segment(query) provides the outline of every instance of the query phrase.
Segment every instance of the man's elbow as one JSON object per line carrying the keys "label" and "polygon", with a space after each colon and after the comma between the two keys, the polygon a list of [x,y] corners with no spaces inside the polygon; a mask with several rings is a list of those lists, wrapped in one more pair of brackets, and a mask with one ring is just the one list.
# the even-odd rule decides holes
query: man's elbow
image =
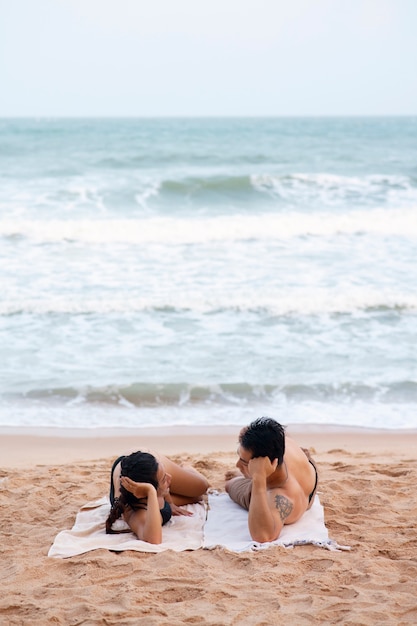
{"label": "man's elbow", "polygon": [[259,543],[263,543],[270,542],[274,541],[279,537],[280,531],[267,532],[267,531],[258,530],[256,531],[251,531],[250,533],[253,540]]}

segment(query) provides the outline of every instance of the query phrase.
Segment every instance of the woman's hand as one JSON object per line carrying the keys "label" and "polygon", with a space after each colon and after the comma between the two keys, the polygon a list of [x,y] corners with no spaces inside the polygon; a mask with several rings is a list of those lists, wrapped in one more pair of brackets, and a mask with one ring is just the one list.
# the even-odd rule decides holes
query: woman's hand
{"label": "woman's hand", "polygon": [[145,498],[149,497],[149,494],[156,491],[153,485],[149,483],[136,482],[129,478],[130,477],[122,476],[120,478],[120,483],[125,489],[131,493],[137,498]]}
{"label": "woman's hand", "polygon": [[172,513],[172,515],[177,516],[193,516],[193,512],[187,510],[183,507],[177,506],[177,505],[170,502],[171,509]]}

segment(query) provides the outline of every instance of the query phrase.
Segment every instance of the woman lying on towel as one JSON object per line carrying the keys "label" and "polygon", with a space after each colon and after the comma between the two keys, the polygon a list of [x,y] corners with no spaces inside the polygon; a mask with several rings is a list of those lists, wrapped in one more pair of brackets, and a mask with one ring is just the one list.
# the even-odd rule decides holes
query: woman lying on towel
{"label": "woman lying on towel", "polygon": [[172,515],[192,515],[180,506],[184,505],[199,502],[209,486],[205,477],[191,467],[184,467],[177,464],[162,455],[155,456],[147,452],[138,451],[126,456],[120,456],[113,464],[111,472],[110,497],[111,509],[106,524],[106,533],[120,532],[112,529],[114,522],[122,517],[139,539],[154,544],[159,544],[162,540],[162,526],[168,522]]}

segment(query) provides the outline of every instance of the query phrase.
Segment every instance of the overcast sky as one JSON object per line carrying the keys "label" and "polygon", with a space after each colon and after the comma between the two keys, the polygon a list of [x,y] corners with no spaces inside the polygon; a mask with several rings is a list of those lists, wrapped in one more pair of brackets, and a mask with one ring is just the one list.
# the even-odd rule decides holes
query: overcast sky
{"label": "overcast sky", "polygon": [[334,115],[388,115],[417,114],[417,0],[205,0],[0,0],[0,116],[71,116]]}

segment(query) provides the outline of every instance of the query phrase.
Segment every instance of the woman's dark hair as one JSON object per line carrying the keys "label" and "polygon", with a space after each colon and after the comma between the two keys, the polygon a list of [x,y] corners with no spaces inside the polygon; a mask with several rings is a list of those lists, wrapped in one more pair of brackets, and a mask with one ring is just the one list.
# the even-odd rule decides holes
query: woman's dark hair
{"label": "woman's dark hair", "polygon": [[239,438],[239,442],[242,447],[252,452],[254,458],[259,457],[269,457],[270,460],[278,459],[278,465],[282,464],[285,451],[285,431],[284,427],[273,419],[268,417],[261,417],[250,423],[248,427],[242,430]]}
{"label": "woman's dark hair", "polygon": [[[158,486],[157,474],[158,468],[158,463],[156,459],[152,454],[145,452],[137,451],[128,456],[122,458],[121,463],[121,476],[126,476],[137,482],[143,482],[152,484],[157,490]],[[113,523],[122,516],[126,506],[130,506],[133,510],[146,509],[146,498],[137,498],[122,486],[120,488],[120,496],[114,499],[109,515],[106,521],[106,534],[116,533],[112,528]]]}

